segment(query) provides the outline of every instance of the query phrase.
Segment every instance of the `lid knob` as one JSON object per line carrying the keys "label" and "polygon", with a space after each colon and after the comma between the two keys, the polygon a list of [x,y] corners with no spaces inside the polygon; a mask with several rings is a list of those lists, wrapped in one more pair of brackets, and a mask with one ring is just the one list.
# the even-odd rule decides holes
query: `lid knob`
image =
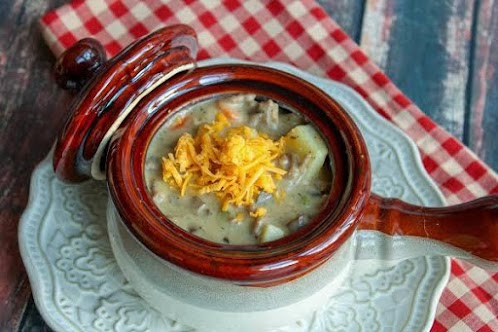
{"label": "lid knob", "polygon": [[54,75],[56,82],[61,88],[75,92],[79,91],[83,86],[107,60],[106,54],[104,48],[100,42],[92,38],[84,38],[75,43],[62,54],[57,60],[54,67]]}
{"label": "lid knob", "polygon": [[139,101],[158,86],[164,83],[175,74],[194,68],[197,51],[197,41],[195,31],[189,26],[179,24],[160,29],[132,43],[104,65],[105,54],[100,44],[92,39],[84,39],[64,53],[57,62],[56,69],[59,81],[62,85],[71,89],[83,88],[75,98],[69,109],[70,116],[59,136],[55,148],[53,160],[54,170],[59,179],[68,182],[79,182],[90,178],[105,179],[105,157],[107,145],[114,133]]}

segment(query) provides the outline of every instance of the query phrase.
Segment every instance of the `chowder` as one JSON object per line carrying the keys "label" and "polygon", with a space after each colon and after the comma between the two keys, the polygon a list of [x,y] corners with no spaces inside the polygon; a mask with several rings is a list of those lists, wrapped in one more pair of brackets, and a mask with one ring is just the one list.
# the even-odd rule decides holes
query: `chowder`
{"label": "chowder", "polygon": [[189,232],[210,241],[227,244],[256,244],[278,239],[294,232],[307,224],[312,217],[320,211],[328,195],[332,176],[327,147],[321,136],[305,118],[271,100],[249,94],[240,94],[202,101],[177,112],[155,134],[148,148],[144,173],[147,186],[156,205],[172,222]]}

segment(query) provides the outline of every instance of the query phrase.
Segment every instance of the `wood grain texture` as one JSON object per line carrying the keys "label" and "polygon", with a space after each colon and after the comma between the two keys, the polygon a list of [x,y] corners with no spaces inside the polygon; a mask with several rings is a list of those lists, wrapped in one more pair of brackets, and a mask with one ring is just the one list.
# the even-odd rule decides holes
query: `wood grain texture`
{"label": "wood grain texture", "polygon": [[[0,169],[0,259],[2,263],[0,271],[0,331],[50,331],[40,316],[32,300],[28,302],[30,291],[26,275],[19,256],[17,242],[17,223],[27,202],[30,175],[35,166],[46,154],[63,122],[64,107],[70,99],[55,86],[51,76],[54,59],[41,38],[37,21],[46,10],[57,7],[67,2],[66,0],[40,0],[28,1],[17,0],[0,2],[0,153],[4,157]],[[322,1],[327,11],[353,36],[359,37],[360,32],[363,0]],[[20,324],[24,309],[25,313]]]}
{"label": "wood grain texture", "polygon": [[344,29],[347,34],[353,38],[355,42],[359,43],[361,32],[361,30],[365,0],[316,0],[332,18]]}
{"label": "wood grain texture", "polygon": [[470,95],[466,121],[466,134],[464,138],[469,147],[474,151],[495,170],[498,170],[498,0],[483,0],[477,2],[476,10],[475,35],[474,46],[471,67],[470,87],[469,91]]}
{"label": "wood grain texture", "polygon": [[468,77],[474,0],[430,0],[408,1],[382,0],[366,0],[361,39],[361,46],[366,52],[387,74],[402,91],[419,106],[422,110],[459,139],[463,139],[466,98],[466,84]]}
{"label": "wood grain texture", "polygon": [[[429,115],[472,148],[498,171],[498,56],[498,0],[430,0],[408,1],[382,0],[317,0],[331,16],[385,70],[395,83]],[[29,297],[29,285],[19,256],[17,244],[17,226],[19,218],[27,202],[30,175],[35,165],[48,151],[63,121],[64,106],[70,99],[57,89],[51,78],[51,69],[54,59],[42,41],[37,24],[38,18],[48,9],[60,6],[69,0],[14,0],[0,2],[0,152],[3,158],[0,167],[0,331],[21,331],[49,331]],[[25,314],[20,325],[22,312],[26,307]]]}
{"label": "wood grain texture", "polygon": [[37,19],[47,8],[59,5],[62,1],[16,1],[0,1],[0,153],[2,159],[0,169],[0,331],[9,331],[17,329],[25,306],[30,293],[29,284],[19,255],[17,241],[17,227],[20,216],[27,202],[30,175],[34,167],[50,149],[57,130],[61,127],[63,110],[59,107],[63,102],[63,96],[52,81],[50,73],[53,62],[53,57],[42,41],[37,24]]}
{"label": "wood grain texture", "polygon": [[20,332],[50,332],[52,331],[46,324],[43,319],[40,315],[35,305],[32,297],[31,297],[26,307],[25,313],[19,329]]}

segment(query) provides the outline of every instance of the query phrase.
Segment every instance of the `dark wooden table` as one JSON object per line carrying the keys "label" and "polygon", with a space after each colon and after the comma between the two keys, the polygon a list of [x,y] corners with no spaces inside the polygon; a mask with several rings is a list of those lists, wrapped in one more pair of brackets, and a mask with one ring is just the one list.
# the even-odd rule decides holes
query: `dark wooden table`
{"label": "dark wooden table", "polygon": [[[319,0],[326,10],[363,48],[387,73],[397,85],[431,117],[468,146],[494,169],[498,171],[498,2],[490,0],[429,0],[407,1],[383,0]],[[39,0],[33,1],[14,0],[0,2],[0,154],[2,158],[0,165],[0,331],[49,331],[39,315],[31,297],[29,284],[19,254],[17,243],[17,224],[27,202],[30,174],[35,166],[47,153],[64,121],[64,110],[70,98],[56,87],[50,74],[54,59],[41,37],[37,21],[44,12],[67,2],[63,0]]]}

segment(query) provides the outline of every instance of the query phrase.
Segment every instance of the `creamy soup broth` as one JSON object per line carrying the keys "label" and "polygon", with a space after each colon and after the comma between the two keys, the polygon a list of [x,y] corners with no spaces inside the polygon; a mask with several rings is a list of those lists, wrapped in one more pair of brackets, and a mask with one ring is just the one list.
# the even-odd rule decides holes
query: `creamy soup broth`
{"label": "creamy soup broth", "polygon": [[[287,235],[306,225],[312,217],[320,211],[329,193],[331,180],[330,164],[327,157],[328,150],[320,135],[302,116],[282,108],[272,100],[257,98],[253,95],[231,95],[224,98],[199,102],[176,113],[160,128],[153,138],[148,149],[144,174],[145,180],[153,200],[158,207],[171,221],[185,230],[202,238],[215,242],[227,244],[256,244],[277,239]],[[275,180],[276,190],[272,195],[262,190],[254,199],[254,203],[246,206],[237,206],[231,203],[223,212],[221,200],[214,193],[199,194],[192,190],[187,189],[182,197],[179,189],[173,187],[163,180],[163,171],[162,158],[175,151],[175,147],[180,137],[186,133],[195,136],[200,126],[213,123],[225,108],[236,114],[229,121],[231,127],[247,126],[256,129],[274,141],[284,137],[286,141],[284,151],[273,162],[274,166],[286,171],[279,180]],[[257,213],[264,209],[266,213]],[[299,144],[304,142],[304,148]]]}

